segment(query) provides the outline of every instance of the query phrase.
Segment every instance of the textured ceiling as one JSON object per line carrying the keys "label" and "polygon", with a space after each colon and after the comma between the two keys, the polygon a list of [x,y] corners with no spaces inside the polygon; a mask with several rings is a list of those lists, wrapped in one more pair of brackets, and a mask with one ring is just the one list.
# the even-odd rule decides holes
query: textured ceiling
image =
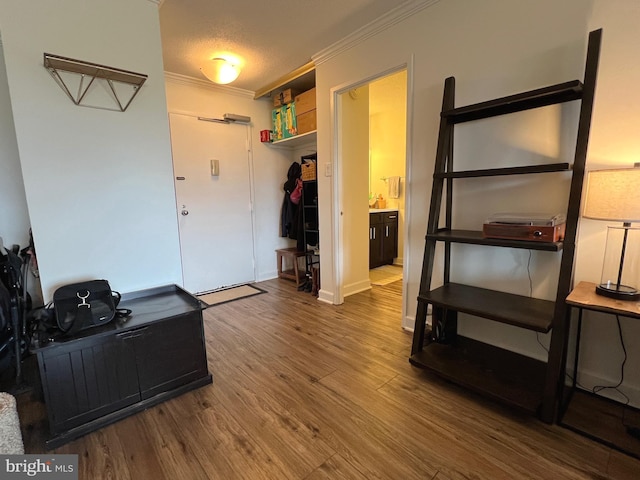
{"label": "textured ceiling", "polygon": [[234,87],[255,91],[310,61],[312,55],[322,50],[405,2],[405,0],[211,0],[163,0],[160,9],[160,21],[165,71],[205,80],[199,69],[204,62],[221,53],[231,53],[239,56],[244,66],[238,79],[230,85]]}

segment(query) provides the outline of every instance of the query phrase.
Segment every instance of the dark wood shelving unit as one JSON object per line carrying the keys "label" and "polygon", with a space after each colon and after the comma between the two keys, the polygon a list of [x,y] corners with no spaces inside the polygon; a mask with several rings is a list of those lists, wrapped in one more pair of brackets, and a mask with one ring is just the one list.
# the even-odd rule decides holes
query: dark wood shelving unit
{"label": "dark wood shelving unit", "polygon": [[303,188],[301,200],[303,223],[304,248],[307,249],[310,244],[314,248],[307,251],[305,258],[306,266],[306,275],[311,279],[313,266],[319,266],[319,223],[318,200],[317,169],[317,153],[301,156],[301,162],[306,163],[310,162],[314,164],[315,174],[314,179],[303,179]]}
{"label": "dark wood shelving unit", "polygon": [[[571,288],[576,235],[601,40],[601,29],[589,34],[584,78],[462,107],[455,108],[455,78],[450,76],[445,81],[421,279],[410,362],[414,365],[427,369],[449,380],[494,399],[539,415],[544,422],[552,423],[556,418],[566,357],[569,322],[565,300]],[[567,174],[571,180],[566,215],[565,235],[562,242],[545,242],[484,238],[481,231],[453,230],[454,179],[547,173]],[[561,162],[548,164],[456,171],[453,164],[454,125],[571,101],[581,101],[575,153],[573,163]],[[553,252],[561,252],[557,291],[554,301],[533,298],[451,282],[452,243]],[[539,361],[502,348],[457,335],[458,312],[537,332],[551,332],[551,342],[547,361]],[[442,286],[431,290],[437,242],[444,243]],[[427,330],[426,322],[429,305],[433,311],[431,331]]]}
{"label": "dark wood shelving unit", "polygon": [[426,237],[429,240],[433,240],[445,242],[507,247],[525,249],[545,251],[560,251],[563,247],[563,242],[547,242],[490,238],[485,238],[481,231],[461,230],[440,230],[435,233],[428,233]]}

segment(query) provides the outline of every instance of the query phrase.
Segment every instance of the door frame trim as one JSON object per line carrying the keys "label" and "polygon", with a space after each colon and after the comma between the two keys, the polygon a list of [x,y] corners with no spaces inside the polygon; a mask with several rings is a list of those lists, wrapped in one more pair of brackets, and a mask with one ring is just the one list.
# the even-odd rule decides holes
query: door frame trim
{"label": "door frame trim", "polygon": [[403,329],[408,323],[408,284],[411,261],[410,227],[408,219],[411,218],[411,168],[413,156],[413,123],[414,113],[413,108],[414,86],[414,55],[412,54],[405,62],[354,82],[337,86],[330,89],[330,106],[332,126],[332,141],[331,150],[334,163],[333,171],[334,173],[331,185],[333,192],[332,218],[333,228],[333,278],[334,290],[333,303],[337,305],[344,303],[343,268],[344,264],[343,253],[343,216],[341,215],[343,203],[342,160],[340,153],[340,147],[342,127],[339,118],[339,95],[346,93],[350,90],[403,70],[407,71],[406,110],[405,181],[405,219],[403,223],[403,232],[404,238],[402,255],[403,259],[403,270],[402,307],[401,320]]}

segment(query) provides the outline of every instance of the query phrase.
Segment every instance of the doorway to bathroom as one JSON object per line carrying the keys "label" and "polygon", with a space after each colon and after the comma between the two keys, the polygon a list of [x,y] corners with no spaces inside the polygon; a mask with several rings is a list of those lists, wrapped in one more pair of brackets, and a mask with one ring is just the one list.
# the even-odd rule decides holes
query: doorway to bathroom
{"label": "doorway to bathroom", "polygon": [[337,142],[339,169],[340,229],[340,259],[342,293],[347,302],[349,296],[365,290],[393,286],[392,290],[402,296],[404,252],[406,175],[407,101],[407,70],[401,69],[339,92],[336,97],[338,131]]}

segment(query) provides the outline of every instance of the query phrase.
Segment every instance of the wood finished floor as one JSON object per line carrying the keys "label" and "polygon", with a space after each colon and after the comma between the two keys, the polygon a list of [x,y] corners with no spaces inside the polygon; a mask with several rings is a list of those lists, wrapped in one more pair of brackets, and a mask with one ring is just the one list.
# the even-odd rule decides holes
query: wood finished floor
{"label": "wood finished floor", "polygon": [[[640,479],[640,462],[561,427],[521,415],[443,381],[408,364],[411,336],[400,328],[400,281],[349,297],[343,306],[324,305],[286,280],[272,280],[258,284],[268,293],[209,308],[204,313],[209,368],[214,377],[213,384],[186,394],[69,443],[54,452],[79,454],[80,479],[192,479],[308,479],[430,479],[435,480],[478,479]],[[27,453],[43,453],[47,427],[44,407],[35,392],[17,397]]]}

